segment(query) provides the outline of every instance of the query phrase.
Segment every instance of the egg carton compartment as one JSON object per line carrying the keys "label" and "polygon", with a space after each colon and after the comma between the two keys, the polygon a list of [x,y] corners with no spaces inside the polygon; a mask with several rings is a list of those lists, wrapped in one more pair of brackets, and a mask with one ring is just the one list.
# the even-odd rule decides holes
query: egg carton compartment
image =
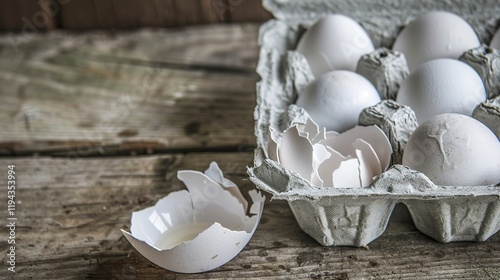
{"label": "egg carton compartment", "polygon": [[[411,133],[418,126],[412,110],[389,99],[366,109],[360,114],[359,125],[378,125],[390,140],[393,150],[391,167],[366,188],[346,189],[317,187],[298,175],[265,156],[270,126],[279,135],[292,124],[306,124],[308,116],[304,110],[294,105],[297,95],[314,77],[304,56],[294,50],[304,30],[319,18],[332,13],[344,14],[358,21],[368,32],[377,50],[364,58],[364,62],[359,62],[357,71],[369,79],[384,98],[394,98],[400,83],[409,74],[398,54],[386,49],[391,46],[399,30],[418,15],[435,10],[446,10],[463,17],[475,30],[482,42],[489,42],[500,20],[500,5],[495,1],[460,1],[460,5],[446,1],[406,1],[404,6],[398,1],[379,0],[375,1],[363,0],[348,1],[334,0],[299,1],[295,0],[263,0],[264,4],[277,18],[263,24],[259,32],[260,56],[257,71],[261,78],[257,85],[257,105],[254,112],[257,147],[254,159],[254,166],[248,169],[248,174],[257,187],[272,194],[273,199],[287,200],[301,228],[324,246],[364,246],[383,234],[395,204],[402,202],[407,206],[418,229],[425,234],[441,242],[462,241],[483,241],[500,230],[500,184],[485,186],[437,186],[421,173],[400,164],[404,147]],[[479,74],[484,82],[490,99],[478,105],[472,116],[489,126],[500,139],[500,104],[498,76],[499,53],[483,47],[463,55],[461,59],[476,69],[487,69]]]}

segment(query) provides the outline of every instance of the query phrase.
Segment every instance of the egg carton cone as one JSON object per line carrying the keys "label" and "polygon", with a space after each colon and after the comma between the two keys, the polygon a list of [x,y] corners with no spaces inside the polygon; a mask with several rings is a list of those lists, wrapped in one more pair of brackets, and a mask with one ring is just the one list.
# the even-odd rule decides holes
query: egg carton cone
{"label": "egg carton cone", "polygon": [[[259,30],[260,58],[256,71],[262,79],[257,83],[257,103],[254,113],[257,144],[253,166],[247,170],[251,180],[258,188],[271,194],[273,198],[287,201],[302,230],[325,246],[365,246],[384,233],[395,204],[402,203],[406,205],[417,228],[423,233],[441,242],[464,241],[484,241],[500,230],[500,183],[486,186],[441,186],[435,184],[423,174],[400,164],[405,145],[410,135],[417,126],[415,115],[409,107],[398,104],[393,100],[401,82],[408,74],[404,59],[399,54],[389,50],[399,30],[417,16],[427,11],[440,10],[450,11],[464,18],[476,31],[481,41],[488,43],[497,28],[500,17],[500,6],[497,1],[406,1],[404,6],[395,0],[314,0],[310,1],[288,0],[263,0],[264,6],[273,13],[276,18],[264,23]],[[372,82],[385,100],[374,106],[366,108],[360,115],[358,125],[377,125],[385,133],[392,146],[391,166],[366,188],[335,188],[317,187],[299,175],[267,157],[268,142],[271,127],[277,142],[285,130],[292,125],[305,125],[309,117],[307,112],[294,104],[300,91],[315,78],[304,56],[295,50],[298,41],[306,29],[318,19],[326,15],[335,13],[346,15],[356,20],[366,29],[376,48],[375,52],[363,57],[356,70]],[[492,69],[479,74],[488,88],[488,100],[478,105],[472,116],[487,125],[500,139],[500,102],[497,70]],[[499,57],[486,50],[472,50],[460,59],[477,69],[488,69]]]}

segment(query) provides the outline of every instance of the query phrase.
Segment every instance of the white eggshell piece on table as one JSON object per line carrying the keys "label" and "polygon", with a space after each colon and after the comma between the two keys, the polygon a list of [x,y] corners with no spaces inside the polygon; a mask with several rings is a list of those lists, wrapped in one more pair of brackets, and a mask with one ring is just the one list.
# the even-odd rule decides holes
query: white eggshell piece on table
{"label": "white eggshell piece on table", "polygon": [[339,168],[334,171],[332,175],[333,187],[336,188],[359,188],[361,187],[359,167],[359,161],[356,157],[352,159],[349,159],[341,162]]}
{"label": "white eggshell piece on table", "polygon": [[367,142],[374,150],[381,164],[382,170],[385,170],[389,167],[392,153],[392,148],[388,139],[383,131],[376,126],[357,126],[335,137],[327,138],[319,143],[329,147],[335,150],[346,156],[348,155],[354,157],[356,156],[355,150],[356,148],[352,145],[357,139],[361,139]]}
{"label": "white eggshell piece on table", "polygon": [[[201,172],[189,170],[180,170],[177,174],[178,179],[182,181],[186,186],[190,194],[192,202],[194,214],[196,217],[196,222],[211,222],[214,215],[219,215],[219,223],[226,228],[239,229],[244,227],[245,209],[238,199],[230,192],[226,190],[221,190],[221,186]],[[227,215],[227,213],[231,213],[232,212],[236,215]]]}
{"label": "white eggshell piece on table", "polygon": [[[246,215],[244,205],[241,194],[234,183],[220,176],[220,170],[216,164],[212,164],[205,174],[197,171],[179,171],[178,176],[186,185],[189,191],[184,190],[171,193],[157,202],[156,205],[133,213],[132,218],[130,232],[122,230],[124,235],[137,251],[152,262],[168,270],[184,273],[198,273],[214,269],[226,263],[236,256],[247,244],[256,229],[262,213],[265,197],[261,194],[254,190],[249,192],[253,202],[250,208],[251,217]],[[235,196],[236,191],[240,194]]]}
{"label": "white eggshell piece on table", "polygon": [[480,186],[500,183],[500,142],[494,133],[482,123],[468,116],[457,114],[441,114],[430,119],[422,124],[413,132],[408,141],[404,151],[402,163],[413,169],[421,172],[437,185],[452,186]]}
{"label": "white eggshell piece on table", "polygon": [[457,113],[467,115],[471,115],[476,105],[486,100],[486,92],[483,82],[481,78],[474,69],[465,63],[454,59],[436,59],[422,64],[419,68],[405,79],[398,92],[396,101],[400,104],[410,106],[414,111],[419,124],[424,122],[434,116],[445,113]]}
{"label": "white eggshell piece on table", "polygon": [[326,146],[327,151],[330,153],[330,157],[322,162],[317,169],[317,173],[322,182],[324,187],[333,187],[333,172],[340,167],[341,162],[345,161],[349,158],[344,156],[338,152]]}
{"label": "white eggshell piece on table", "polygon": [[496,32],[492,39],[490,43],[490,48],[491,48],[495,49],[500,50],[500,27]]}
{"label": "white eggshell piece on table", "polygon": [[218,166],[216,162],[211,162],[208,169],[203,173],[212,179],[217,183],[221,185],[235,197],[236,197],[243,206],[243,211],[246,213],[248,207],[248,203],[239,190],[239,189],[236,184],[232,181],[224,177],[222,171]]}
{"label": "white eggshell piece on table", "polygon": [[333,70],[344,70],[355,71],[359,58],[363,55],[372,52],[374,48],[373,44],[367,32],[355,20],[343,15],[335,14],[326,16],[320,19],[307,30],[302,36],[297,46],[297,51],[301,52],[306,58],[310,65],[312,72],[316,77],[326,72]]}
{"label": "white eggshell piece on table", "polygon": [[290,170],[297,173],[305,179],[310,181],[313,170],[313,147],[311,142],[305,137],[300,136],[300,132],[296,125],[289,128],[283,133],[280,145],[279,144],[278,155],[281,165]]}
{"label": "white eggshell piece on table", "polygon": [[417,69],[419,65],[427,61],[440,58],[447,58],[458,59],[465,51],[479,46],[480,42],[477,35],[471,26],[462,18],[452,13],[443,11],[433,11],[418,17],[402,30],[397,37],[393,46],[393,50],[404,54],[411,73]]}
{"label": "white eggshell piece on table", "polygon": [[358,74],[350,71],[337,70],[323,74],[307,85],[299,96],[296,102],[297,106],[304,108],[319,127],[324,128],[328,131],[333,131],[342,132],[355,126],[357,123],[361,111],[367,107],[372,106],[380,102],[380,97],[377,91],[370,81]]}

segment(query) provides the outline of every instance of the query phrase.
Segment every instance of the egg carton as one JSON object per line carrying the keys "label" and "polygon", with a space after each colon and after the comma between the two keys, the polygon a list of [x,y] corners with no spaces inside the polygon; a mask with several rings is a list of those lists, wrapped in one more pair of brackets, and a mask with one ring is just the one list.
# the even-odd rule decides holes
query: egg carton
{"label": "egg carton", "polygon": [[[425,175],[400,164],[404,147],[411,133],[418,126],[413,111],[392,101],[401,81],[406,77],[405,66],[398,54],[382,48],[390,48],[399,30],[417,16],[428,11],[443,10],[458,14],[471,24],[482,42],[489,42],[497,27],[500,16],[500,6],[497,1],[490,0],[472,1],[443,1],[421,0],[405,1],[403,6],[398,0],[314,0],[310,1],[290,0],[263,0],[264,6],[277,17],[263,24],[259,31],[260,56],[257,71],[261,78],[257,85],[257,103],[254,113],[257,144],[253,166],[247,170],[251,180],[258,188],[270,193],[274,198],[287,201],[302,230],[307,233],[324,246],[365,246],[384,233],[395,204],[402,203],[406,205],[417,228],[422,232],[440,242],[465,241],[484,241],[500,230],[500,184],[485,186],[439,186],[430,181]],[[297,95],[314,78],[304,56],[294,50],[299,38],[308,27],[318,19],[332,13],[344,14],[358,21],[368,32],[377,50],[365,58],[364,66],[357,70],[373,82],[385,100],[361,112],[359,125],[379,125],[390,141],[393,149],[392,166],[382,174],[367,188],[320,188],[265,156],[270,127],[279,135],[292,124],[306,124],[308,117],[307,113],[294,105]],[[482,47],[470,51],[461,58],[479,72],[485,83],[490,100],[478,105],[472,116],[488,125],[500,139],[500,98],[499,65],[500,53]]]}

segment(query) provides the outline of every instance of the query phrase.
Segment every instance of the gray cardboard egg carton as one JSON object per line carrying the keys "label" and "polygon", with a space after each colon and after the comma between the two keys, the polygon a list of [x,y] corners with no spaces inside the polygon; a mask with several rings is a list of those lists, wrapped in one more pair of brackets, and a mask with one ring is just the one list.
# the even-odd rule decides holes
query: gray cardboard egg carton
{"label": "gray cardboard egg carton", "polygon": [[[257,187],[272,194],[273,198],[287,200],[301,228],[324,246],[364,246],[383,234],[396,203],[405,203],[417,228],[425,234],[441,242],[462,241],[484,241],[500,230],[500,184],[485,186],[437,186],[421,173],[400,164],[402,153],[409,136],[417,125],[413,110],[390,100],[385,100],[375,106],[366,109],[360,114],[359,125],[375,124],[382,128],[390,140],[393,147],[392,166],[377,178],[368,188],[351,189],[317,188],[297,174],[286,169],[276,162],[265,158],[263,151],[266,146],[270,126],[278,132],[277,138],[290,124],[305,123],[308,113],[294,105],[297,95],[313,78],[308,65],[302,55],[293,49],[304,30],[320,17],[332,13],[344,14],[355,19],[368,31],[376,48],[390,48],[399,30],[417,15],[431,10],[445,10],[460,15],[471,24],[478,34],[482,42],[489,42],[500,20],[500,5],[496,0],[468,1],[442,1],[422,0],[406,1],[404,6],[397,0],[315,0],[311,1],[289,0],[263,0],[264,4],[278,19],[268,21],[261,26],[259,37],[261,49],[257,72],[262,78],[257,85],[257,104],[254,115],[256,121],[255,130],[258,147],[255,152],[254,167],[248,168],[248,174]],[[479,72],[485,83],[490,100],[478,105],[472,116],[488,125],[500,139],[500,97],[496,97],[500,91],[500,54],[483,47],[464,54],[461,58]],[[399,55],[386,49],[379,49],[360,61],[357,71],[368,77],[375,85],[384,98],[394,98],[400,83],[406,75],[404,62]]]}

